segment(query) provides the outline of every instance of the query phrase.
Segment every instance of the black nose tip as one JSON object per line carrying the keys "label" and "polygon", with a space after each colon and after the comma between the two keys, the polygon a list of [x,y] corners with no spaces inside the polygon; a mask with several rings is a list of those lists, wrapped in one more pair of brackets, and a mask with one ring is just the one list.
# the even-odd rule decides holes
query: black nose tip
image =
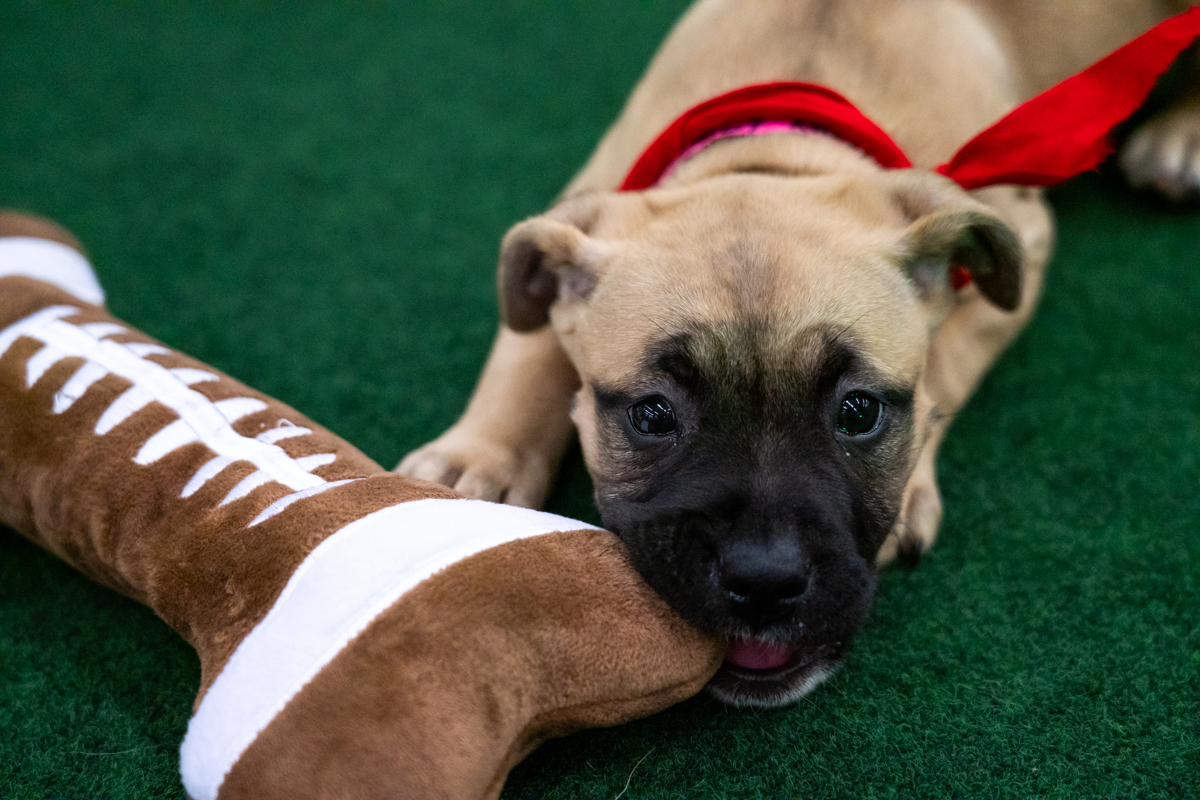
{"label": "black nose tip", "polygon": [[758,543],[736,542],[724,547],[719,560],[719,583],[734,603],[752,605],[773,605],[797,598],[805,593],[808,586],[809,564],[798,545],[790,542],[776,542]]}

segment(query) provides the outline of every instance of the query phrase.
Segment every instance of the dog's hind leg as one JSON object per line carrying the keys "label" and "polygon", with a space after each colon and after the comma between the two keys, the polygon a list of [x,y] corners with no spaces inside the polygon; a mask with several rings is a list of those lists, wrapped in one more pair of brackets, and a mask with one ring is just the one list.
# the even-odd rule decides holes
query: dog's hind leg
{"label": "dog's hind leg", "polygon": [[1172,104],[1149,119],[1131,134],[1120,152],[1120,165],[1131,185],[1137,188],[1153,188],[1171,200],[1178,201],[1197,198],[1200,194],[1200,46],[1195,46],[1182,57],[1191,61],[1181,69],[1179,92]]}
{"label": "dog's hind leg", "polygon": [[942,503],[936,475],[937,453],[949,425],[993,363],[1029,320],[1040,296],[1046,263],[1053,245],[1053,225],[1050,211],[1038,190],[1009,186],[999,186],[973,192],[974,197],[992,207],[1017,235],[1023,250],[1021,302],[1015,311],[1006,312],[993,305],[972,285],[959,292],[957,303],[935,335],[930,346],[925,377],[918,393],[918,411],[926,414],[928,428],[914,468],[906,487],[899,516],[877,557],[877,563],[884,564],[899,555],[912,563],[934,543],[942,517]]}
{"label": "dog's hind leg", "polygon": [[447,485],[468,497],[534,508],[542,506],[562,454],[570,441],[573,428],[569,416],[571,400],[578,387],[578,377],[549,325],[529,333],[516,333],[502,326],[471,400],[461,419],[440,437],[406,456],[395,471],[409,476]]}

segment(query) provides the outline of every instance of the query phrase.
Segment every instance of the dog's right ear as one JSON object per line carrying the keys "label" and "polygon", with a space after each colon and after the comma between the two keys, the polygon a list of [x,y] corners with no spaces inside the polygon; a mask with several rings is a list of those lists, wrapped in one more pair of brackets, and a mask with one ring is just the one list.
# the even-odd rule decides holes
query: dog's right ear
{"label": "dog's right ear", "polygon": [[503,239],[498,268],[498,282],[501,317],[504,324],[516,332],[532,331],[548,323],[550,308],[555,301],[574,302],[586,299],[596,285],[599,265],[604,259],[608,249],[604,243],[587,235],[596,215],[596,203],[573,201],[540,216],[529,219],[514,226]]}
{"label": "dog's right ear", "polygon": [[950,288],[949,273],[951,267],[959,267],[967,271],[984,296],[994,305],[1006,311],[1013,311],[1019,306],[1022,295],[1022,249],[1016,233],[991,210],[948,179],[936,174],[914,169],[893,171],[888,176],[894,187],[894,197],[911,223],[904,239],[908,275],[920,289],[932,295],[946,295]]}

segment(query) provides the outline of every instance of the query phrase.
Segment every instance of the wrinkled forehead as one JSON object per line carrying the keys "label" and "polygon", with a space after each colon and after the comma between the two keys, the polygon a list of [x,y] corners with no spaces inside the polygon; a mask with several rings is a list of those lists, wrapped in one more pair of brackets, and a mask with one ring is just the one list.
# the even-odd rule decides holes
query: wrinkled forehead
{"label": "wrinkled forehead", "polygon": [[774,202],[758,193],[752,196],[705,197],[674,205],[616,241],[591,300],[586,322],[589,341],[603,343],[606,357],[590,366],[611,380],[645,362],[654,344],[687,333],[693,346],[715,351],[723,347],[745,359],[794,369],[821,357],[832,338],[853,348],[863,364],[890,381],[912,384],[923,367],[928,335],[915,291],[899,266],[898,228],[880,214],[860,213],[819,194],[808,205],[797,208],[796,197]]}
{"label": "wrinkled forehead", "polygon": [[647,341],[636,370],[627,372],[614,384],[605,385],[635,393],[654,390],[664,378],[682,389],[701,394],[716,390],[723,396],[736,389],[764,403],[830,395],[841,382],[851,380],[855,386],[870,387],[884,393],[911,393],[918,376],[914,370],[899,369],[879,358],[852,330],[821,324],[795,330],[766,318],[692,323],[675,333]]}

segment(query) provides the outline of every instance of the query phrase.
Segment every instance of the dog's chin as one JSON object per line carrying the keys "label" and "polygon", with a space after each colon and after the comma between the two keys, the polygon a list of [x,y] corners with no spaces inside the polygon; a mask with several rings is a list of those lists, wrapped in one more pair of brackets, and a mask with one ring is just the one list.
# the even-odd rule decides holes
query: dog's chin
{"label": "dog's chin", "polygon": [[780,645],[757,639],[741,639],[732,641],[727,650],[726,660],[707,687],[709,693],[723,702],[740,707],[779,707],[795,702],[834,674],[841,665],[843,646],[841,642],[813,645]]}

